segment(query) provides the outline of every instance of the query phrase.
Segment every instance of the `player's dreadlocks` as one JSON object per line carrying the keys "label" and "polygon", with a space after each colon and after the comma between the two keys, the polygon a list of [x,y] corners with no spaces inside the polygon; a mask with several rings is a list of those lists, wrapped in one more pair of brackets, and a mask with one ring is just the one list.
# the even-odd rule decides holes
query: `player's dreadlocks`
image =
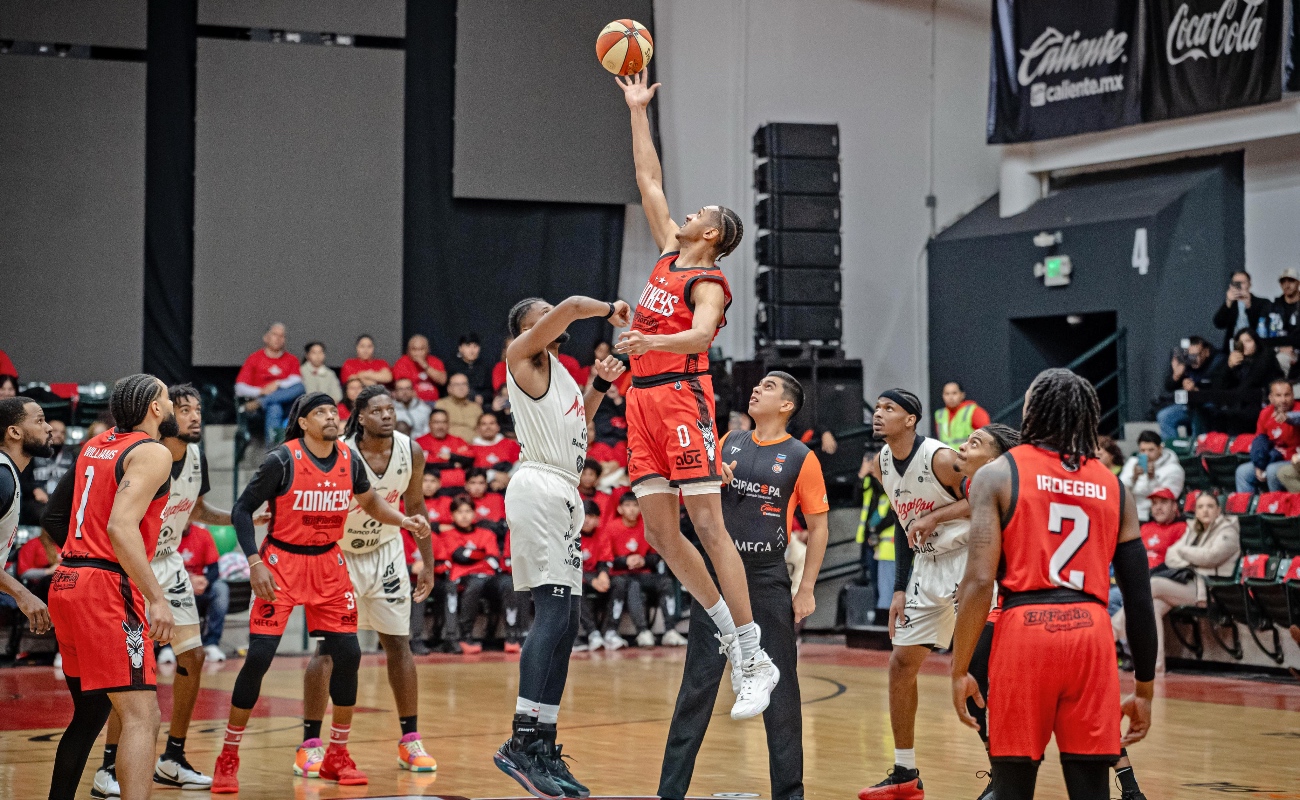
{"label": "player's dreadlocks", "polygon": [[1012,448],[1020,444],[1021,438],[1020,432],[1009,426],[998,423],[990,423],[980,429],[991,437],[1000,450],[1000,454],[1004,454]]}
{"label": "player's dreadlocks", "polygon": [[345,424],[344,436],[349,439],[358,436],[361,431],[360,417],[366,410],[370,401],[377,396],[389,396],[389,391],[380,383],[363,388],[354,401],[352,412]]}
{"label": "player's dreadlocks", "polygon": [[537,297],[530,297],[519,301],[509,310],[507,324],[508,332],[511,337],[518,337],[521,333],[522,320],[535,304],[546,302],[544,299]]}
{"label": "player's dreadlocks", "polygon": [[1042,371],[1032,382],[1026,404],[1021,433],[1022,441],[1056,450],[1067,468],[1076,469],[1088,458],[1095,457],[1100,416],[1099,402],[1093,387],[1087,380],[1066,369],[1055,368]]}
{"label": "player's dreadlocks", "polygon": [[731,254],[739,244],[743,236],[743,225],[741,219],[733,210],[720,205],[716,206],[718,217],[718,225],[720,234],[717,246],[717,259],[723,258]]}
{"label": "player's dreadlocks", "polygon": [[110,409],[118,431],[124,433],[132,431],[146,419],[150,404],[160,396],[163,386],[159,379],[149,374],[139,373],[122,378],[115,384],[110,400]]}

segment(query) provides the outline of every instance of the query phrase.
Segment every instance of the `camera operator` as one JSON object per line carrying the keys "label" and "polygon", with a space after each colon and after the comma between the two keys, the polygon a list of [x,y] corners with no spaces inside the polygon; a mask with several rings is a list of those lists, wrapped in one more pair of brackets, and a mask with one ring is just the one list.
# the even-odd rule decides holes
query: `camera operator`
{"label": "camera operator", "polygon": [[1192,336],[1185,340],[1184,346],[1173,353],[1171,360],[1171,371],[1165,382],[1164,391],[1157,402],[1161,406],[1155,415],[1165,442],[1178,438],[1178,426],[1186,427],[1188,435],[1192,437],[1204,431],[1205,426],[1201,420],[1195,418],[1182,392],[1192,392],[1210,388],[1215,352],[1212,346],[1202,337]]}
{"label": "camera operator", "polygon": [[1265,318],[1265,329],[1263,336],[1268,336],[1267,325],[1272,306],[1270,300],[1251,294],[1251,277],[1246,271],[1237,271],[1232,274],[1224,305],[1219,307],[1212,320],[1214,327],[1224,331],[1223,349],[1228,351],[1231,340],[1240,330],[1246,329],[1259,334],[1259,320]]}

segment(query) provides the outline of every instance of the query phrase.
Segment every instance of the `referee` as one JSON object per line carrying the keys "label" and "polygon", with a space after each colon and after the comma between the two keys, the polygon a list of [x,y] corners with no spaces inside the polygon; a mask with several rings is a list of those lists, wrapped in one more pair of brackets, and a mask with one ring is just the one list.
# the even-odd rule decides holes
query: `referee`
{"label": "referee", "polygon": [[[788,800],[804,797],[801,703],[796,670],[797,653],[795,625],[815,610],[814,589],[827,544],[827,497],[821,467],[815,454],[785,431],[788,421],[803,405],[803,388],[788,373],[773,371],[766,375],[752,393],[747,411],[755,423],[755,430],[726,435],[720,444],[725,484],[722,493],[724,520],[744,563],[755,620],[761,628],[761,642],[782,674],[764,716],[769,752],[772,800]],[[666,800],[685,800],[698,752],[708,726],[727,659],[719,652],[716,627],[706,614],[692,614],[682,682],[667,741],[657,796]],[[783,559],[796,507],[802,510],[809,529],[808,547],[799,590],[791,600],[791,581]]]}

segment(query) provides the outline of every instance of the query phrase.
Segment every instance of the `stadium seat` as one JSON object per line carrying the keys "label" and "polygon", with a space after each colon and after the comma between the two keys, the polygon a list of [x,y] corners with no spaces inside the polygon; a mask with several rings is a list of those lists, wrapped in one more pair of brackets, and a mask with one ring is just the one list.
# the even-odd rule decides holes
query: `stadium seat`
{"label": "stadium seat", "polygon": [[1248,456],[1255,436],[1253,433],[1244,433],[1233,437],[1228,449],[1228,453]]}
{"label": "stadium seat", "polygon": [[1287,583],[1287,576],[1293,573],[1300,575],[1300,558],[1274,558],[1271,567],[1272,579],[1246,578],[1246,586],[1256,600],[1260,608],[1275,626],[1284,628],[1295,623],[1296,615],[1300,608],[1295,608],[1290,601]]}
{"label": "stadium seat", "polygon": [[1256,498],[1253,493],[1245,492],[1233,492],[1227,496],[1224,506],[1224,513],[1237,516],[1251,513]]}
{"label": "stadium seat", "polygon": [[[1252,591],[1252,586],[1268,584],[1275,582],[1279,561],[1278,557],[1265,554],[1252,554],[1243,556],[1239,563],[1236,580],[1210,577],[1206,579],[1208,593],[1212,601],[1234,622],[1245,626],[1259,649],[1278,665],[1284,661],[1279,633],[1273,619],[1263,607],[1259,599]],[[1271,634],[1271,646],[1262,642],[1259,634]]]}
{"label": "stadium seat", "polygon": [[1202,490],[1207,490],[1211,488],[1210,478],[1199,455],[1181,455],[1178,460],[1183,468],[1185,475],[1185,487],[1189,489]]}
{"label": "stadium seat", "polygon": [[1184,498],[1183,505],[1183,511],[1186,516],[1190,516],[1194,515],[1195,505],[1199,497],[1203,491],[1199,489],[1192,489],[1187,492]]}
{"label": "stadium seat", "polygon": [[1210,478],[1211,486],[1230,492],[1236,491],[1236,469],[1243,461],[1238,455],[1206,455],[1201,459]]}
{"label": "stadium seat", "polygon": [[[1283,518],[1264,518],[1263,530],[1265,537],[1268,552],[1279,552],[1292,557],[1300,556],[1300,517],[1285,517]],[[1243,551],[1247,553],[1245,541],[1242,542]]]}
{"label": "stadium seat", "polygon": [[1264,523],[1265,518],[1257,514],[1245,514],[1237,517],[1239,525],[1240,537],[1240,546],[1243,553],[1269,553],[1276,552],[1277,548],[1271,535],[1265,530]]}
{"label": "stadium seat", "polygon": [[1255,505],[1255,513],[1262,514],[1290,516],[1294,515],[1295,496],[1288,492],[1281,491],[1277,492],[1267,492],[1260,495]]}
{"label": "stadium seat", "polygon": [[1198,455],[1222,454],[1227,451],[1230,441],[1227,433],[1211,432],[1200,434],[1197,438],[1194,452]]}

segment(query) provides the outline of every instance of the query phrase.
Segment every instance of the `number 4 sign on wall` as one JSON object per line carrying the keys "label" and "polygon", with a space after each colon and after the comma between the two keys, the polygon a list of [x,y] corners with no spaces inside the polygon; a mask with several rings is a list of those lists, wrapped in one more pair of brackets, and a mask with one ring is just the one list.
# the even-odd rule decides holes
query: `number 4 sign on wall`
{"label": "number 4 sign on wall", "polygon": [[1144,275],[1148,274],[1149,263],[1147,239],[1147,229],[1143,227],[1136,229],[1134,239],[1132,254],[1132,267],[1138,270],[1139,275]]}

